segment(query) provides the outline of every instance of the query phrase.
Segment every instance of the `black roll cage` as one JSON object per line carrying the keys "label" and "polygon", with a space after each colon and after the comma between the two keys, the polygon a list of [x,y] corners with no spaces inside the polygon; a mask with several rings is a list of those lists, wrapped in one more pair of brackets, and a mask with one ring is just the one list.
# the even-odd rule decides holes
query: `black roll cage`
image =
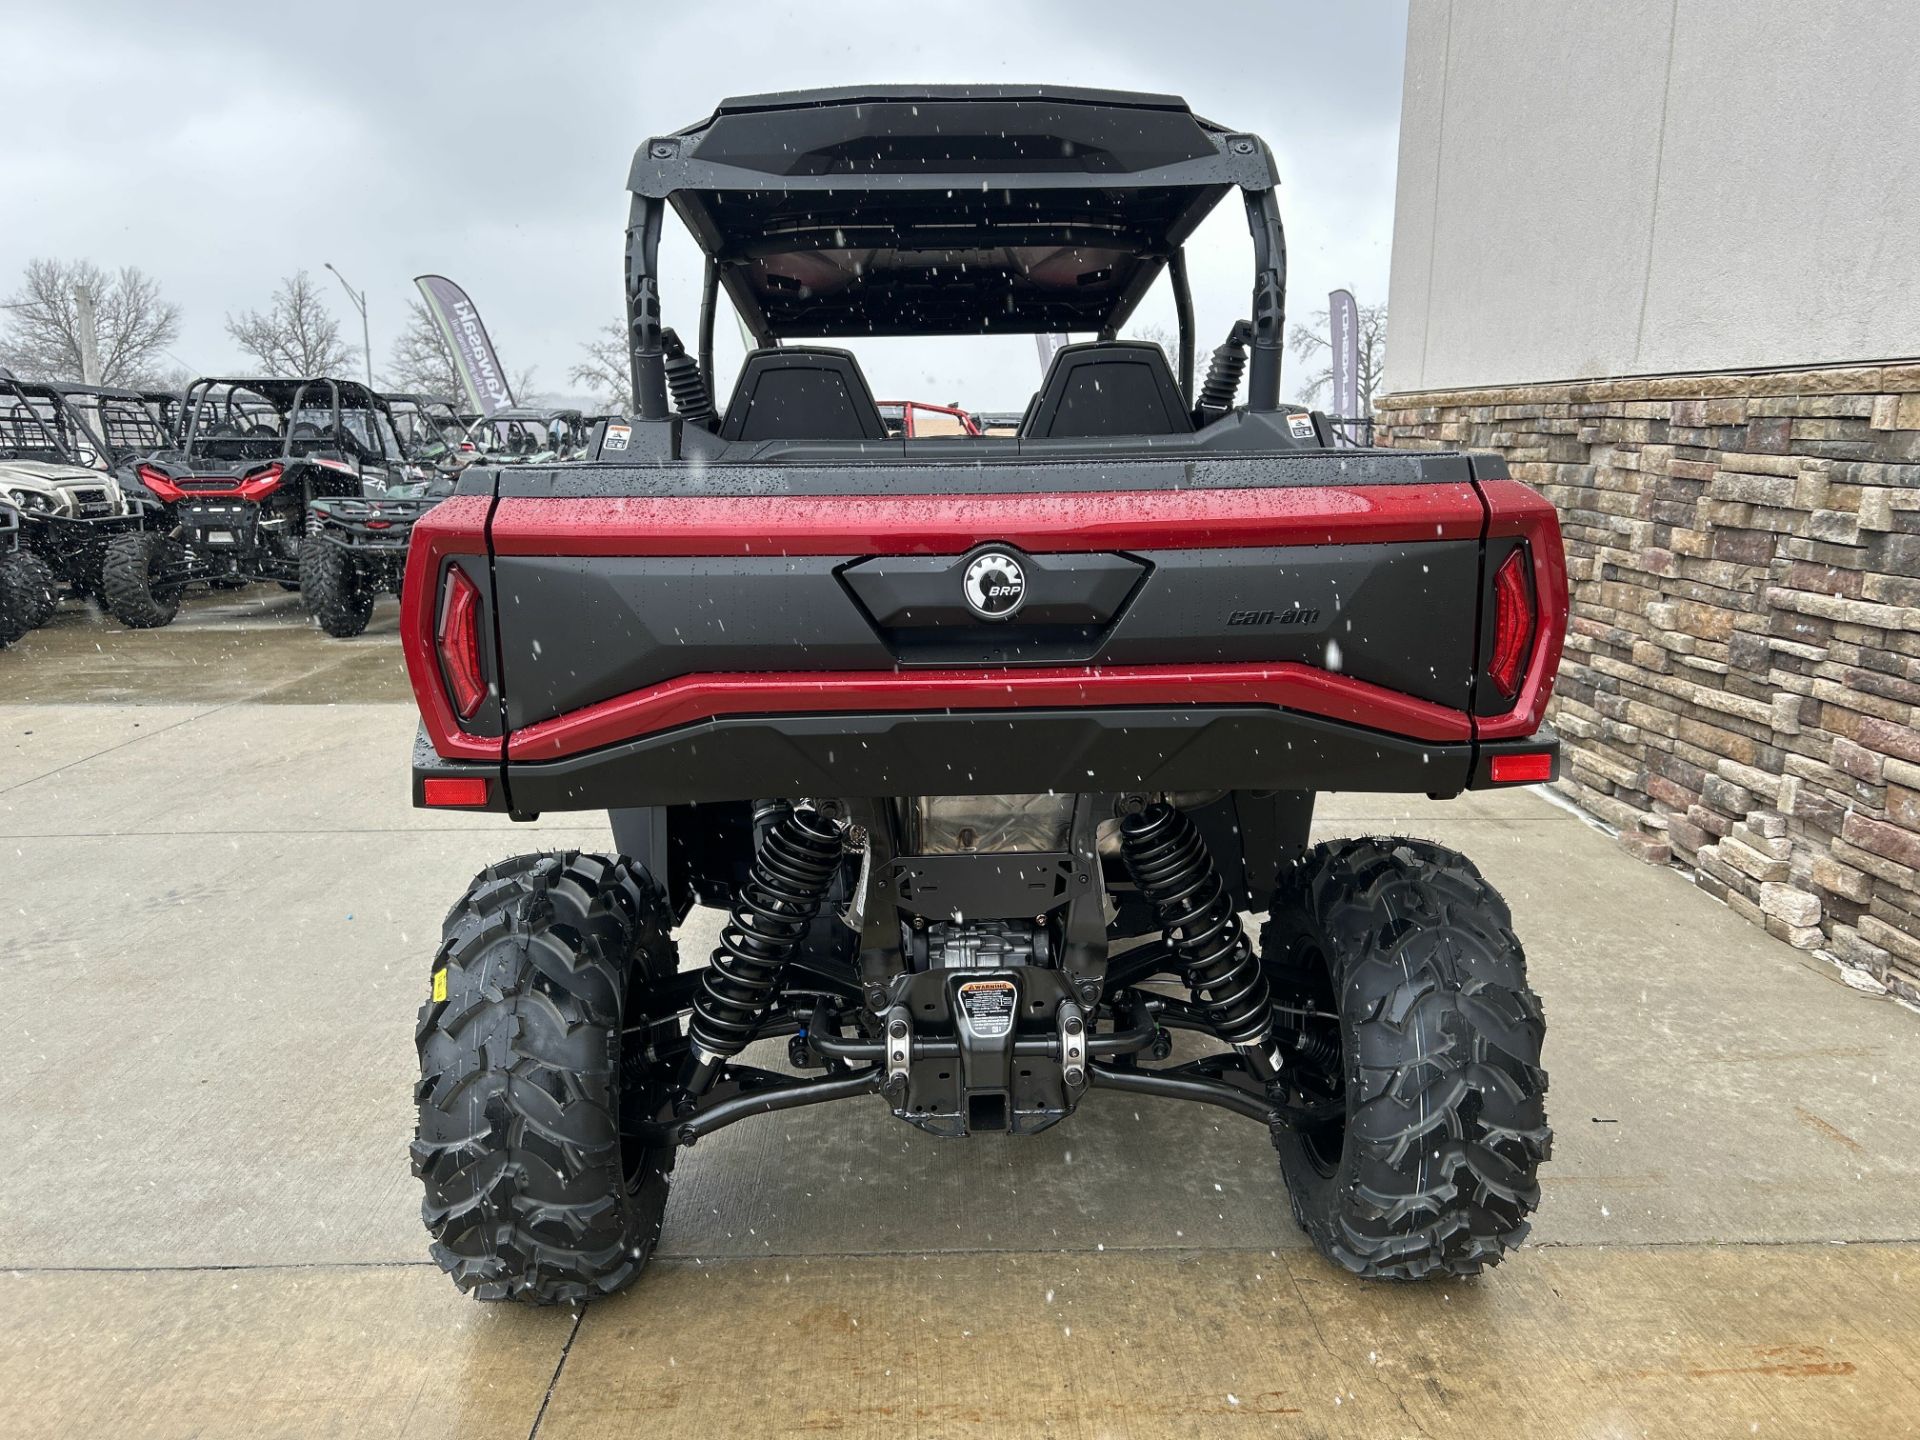
{"label": "black roll cage", "polygon": [[[641,422],[670,419],[659,281],[659,244],[666,207],[672,203],[705,255],[697,352],[701,373],[712,385],[715,311],[722,286],[759,346],[777,346],[781,338],[727,254],[779,241],[775,234],[728,233],[714,200],[863,193],[884,207],[887,198],[978,192],[1043,193],[1193,193],[1157,243],[1137,250],[1133,277],[1098,321],[1100,339],[1111,340],[1163,268],[1169,276],[1177,316],[1179,384],[1188,405],[1195,403],[1195,328],[1184,241],[1229,188],[1241,191],[1254,249],[1247,410],[1277,411],[1285,317],[1286,256],[1275,161],[1263,140],[1201,120],[1177,97],[1055,87],[1007,86],[889,86],[807,91],[726,99],[706,121],[639,146],[629,175],[630,213],[626,235],[625,292],[633,413]],[[834,138],[843,146],[885,147],[892,138],[881,112],[921,106],[963,107],[978,114],[977,128],[948,138],[957,146],[1018,132],[1023,106],[1061,114],[1077,107],[1077,132],[1115,137],[1111,153],[1095,152],[1076,170],[1071,162],[950,170],[802,165],[720,144],[719,123],[730,117],[789,114],[819,129],[821,112],[845,112],[845,122]],[[1205,142],[1203,151],[1142,168],[1125,169],[1126,131],[1148,115],[1187,117]],[[887,333],[967,333],[1019,331],[1020,324],[990,326],[984,321],[967,329],[892,330]],[[989,245],[1000,237],[984,230],[972,243]]]}
{"label": "black roll cage", "polygon": [[[241,391],[249,392],[268,402],[282,419],[304,409],[325,409],[329,413],[331,432],[336,441],[343,441],[348,433],[343,423],[343,408],[387,415],[388,427],[400,448],[392,455],[383,454],[367,458],[401,462],[409,458],[392,424],[391,409],[384,397],[357,382],[321,377],[304,379],[205,377],[191,383],[184,396],[186,419],[177,441],[183,456],[191,459],[196,442],[231,437],[201,436],[203,410],[220,411],[220,401],[224,401],[224,414],[230,419],[236,412],[234,399]],[[279,459],[293,459],[294,430],[288,424],[279,438]],[[308,405],[309,392],[324,386],[325,405]],[[343,407],[343,394],[351,403]]]}
{"label": "black roll cage", "polygon": [[[95,437],[68,405],[58,386],[45,382],[22,381],[8,372],[0,371],[0,399],[12,397],[4,418],[8,424],[30,421],[50,443],[48,447],[58,455],[62,463],[89,469],[77,458],[83,442],[93,442]],[[43,413],[35,401],[45,406],[49,413]],[[97,453],[106,454],[103,447]]]}
{"label": "black roll cage", "polygon": [[[174,437],[163,419],[156,413],[157,397],[165,392],[143,391],[124,387],[96,386],[64,382],[47,382],[45,388],[57,397],[75,430],[90,440],[105,465],[114,466],[165,447]],[[119,444],[112,435],[109,407],[136,414],[161,437],[158,444]],[[91,400],[94,404],[90,412],[82,408],[78,401]]]}

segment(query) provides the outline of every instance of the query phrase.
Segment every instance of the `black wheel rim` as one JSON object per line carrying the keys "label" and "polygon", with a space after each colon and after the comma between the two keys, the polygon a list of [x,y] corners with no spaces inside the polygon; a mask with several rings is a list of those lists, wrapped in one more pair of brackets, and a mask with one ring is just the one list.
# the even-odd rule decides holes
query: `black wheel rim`
{"label": "black wheel rim", "polygon": [[[1302,1067],[1295,1073],[1307,1082],[1299,1091],[1305,1104],[1345,1099],[1344,1078],[1347,1057],[1343,1022],[1337,1019],[1339,1005],[1332,967],[1324,951],[1319,946],[1304,947],[1298,959],[1302,990],[1297,998],[1301,1013],[1292,1018],[1310,1034],[1331,1042],[1341,1062],[1330,1074]],[[1337,1118],[1301,1127],[1298,1133],[1304,1154],[1315,1172],[1327,1178],[1337,1173],[1344,1155],[1347,1124],[1344,1107]]]}
{"label": "black wheel rim", "polygon": [[175,572],[176,566],[183,562],[169,553],[168,547],[162,545],[153,548],[149,556],[147,571],[149,592],[156,601],[164,604],[177,598],[184,587],[184,580]]}
{"label": "black wheel rim", "polygon": [[[620,1034],[620,1095],[622,1172],[629,1194],[637,1192],[646,1180],[649,1169],[658,1162],[660,1146],[646,1137],[644,1127],[664,1120],[670,1089],[666,1078],[676,1073],[677,1060],[686,1049],[677,1019],[649,1025],[643,1016],[635,1016]],[[652,999],[641,992],[639,996],[629,994],[627,1008],[631,1015],[634,998]]]}

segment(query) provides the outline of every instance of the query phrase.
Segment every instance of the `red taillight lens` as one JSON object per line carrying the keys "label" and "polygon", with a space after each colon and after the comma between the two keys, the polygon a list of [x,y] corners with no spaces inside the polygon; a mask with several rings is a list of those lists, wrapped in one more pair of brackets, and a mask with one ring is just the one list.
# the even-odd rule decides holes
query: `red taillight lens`
{"label": "red taillight lens", "polygon": [[1526,549],[1522,547],[1514,550],[1496,572],[1494,591],[1494,644],[1489,666],[1489,674],[1502,695],[1510,700],[1517,697],[1535,626],[1535,606],[1525,567]]}
{"label": "red taillight lens", "polygon": [[449,568],[444,589],[437,636],[437,650],[445,672],[455,710],[461,720],[472,718],[485,696],[486,688],[480,662],[478,616],[479,591],[470,578],[460,568]]}
{"label": "red taillight lens", "polygon": [[183,492],[166,473],[149,464],[140,464],[136,466],[136,475],[152,492],[161,501],[171,503],[181,499]]}
{"label": "red taillight lens", "polygon": [[488,804],[489,783],[485,777],[428,777],[422,781],[422,801],[428,807],[476,807]]}
{"label": "red taillight lens", "polygon": [[279,487],[283,478],[283,466],[275,462],[248,473],[242,479],[235,493],[241,498],[248,500],[261,499]]}
{"label": "red taillight lens", "polygon": [[1494,784],[1524,784],[1548,782],[1552,779],[1553,757],[1551,753],[1541,752],[1530,754],[1504,754],[1492,756],[1489,767],[1490,778]]}

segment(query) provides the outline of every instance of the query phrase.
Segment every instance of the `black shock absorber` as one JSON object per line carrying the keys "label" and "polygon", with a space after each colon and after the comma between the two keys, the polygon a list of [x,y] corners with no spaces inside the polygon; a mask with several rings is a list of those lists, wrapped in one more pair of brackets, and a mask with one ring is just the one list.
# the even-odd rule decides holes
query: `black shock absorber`
{"label": "black shock absorber", "polygon": [[708,427],[714,419],[714,409],[709,387],[697,360],[688,354],[682,341],[672,329],[663,330],[664,371],[674,410],[682,416],[686,423]]}
{"label": "black shock absorber", "polygon": [[1247,347],[1252,338],[1252,326],[1247,320],[1234,322],[1224,343],[1212,352],[1197,407],[1202,425],[1218,419],[1232,409],[1247,363]]}
{"label": "black shock absorber", "polygon": [[1270,1080],[1280,1074],[1280,1052],[1274,1038],[1272,1006],[1266,978],[1246,938],[1233,901],[1192,820],[1173,806],[1157,801],[1121,821],[1121,841],[1126,867],[1142,895],[1154,906],[1163,927],[1167,946],[1184,980],[1220,1037],[1237,1048],[1259,1079]]}
{"label": "black shock absorber", "polygon": [[705,1092],[727,1060],[738,1054],[752,1039],[777,991],[780,977],[823,902],[841,860],[843,843],[838,828],[808,807],[788,812],[768,828],[759,846],[747,881],[741,886],[694,1001],[689,1029],[692,1056],[685,1089],[691,1096]]}

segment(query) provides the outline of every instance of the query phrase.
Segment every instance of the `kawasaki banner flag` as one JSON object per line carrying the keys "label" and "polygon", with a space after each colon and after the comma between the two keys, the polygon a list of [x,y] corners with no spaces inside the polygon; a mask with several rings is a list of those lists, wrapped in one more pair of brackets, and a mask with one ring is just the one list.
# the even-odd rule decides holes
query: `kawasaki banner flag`
{"label": "kawasaki banner flag", "polygon": [[450,347],[461,384],[474,408],[486,416],[514,404],[507,381],[491,342],[471,300],[459,286],[439,275],[422,275],[415,279],[435,322]]}
{"label": "kawasaki banner flag", "polygon": [[1335,418],[1351,420],[1361,417],[1357,305],[1350,291],[1339,289],[1329,295],[1329,342],[1331,354],[1331,392],[1330,407]]}

